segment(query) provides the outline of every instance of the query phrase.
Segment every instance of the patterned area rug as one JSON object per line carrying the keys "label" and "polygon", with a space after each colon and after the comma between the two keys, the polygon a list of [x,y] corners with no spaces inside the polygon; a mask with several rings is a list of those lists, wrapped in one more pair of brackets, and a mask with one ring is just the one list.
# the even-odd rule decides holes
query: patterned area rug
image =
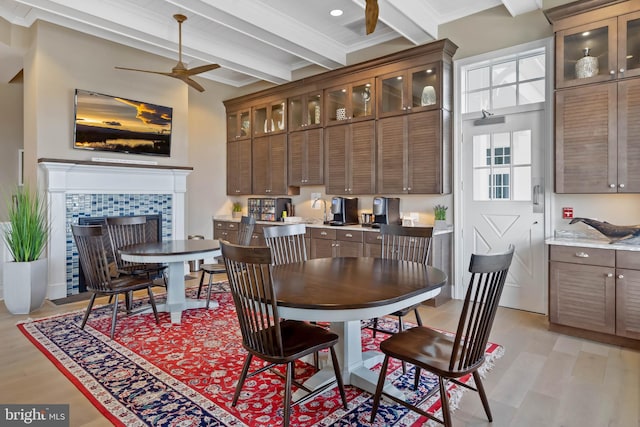
{"label": "patterned area rug", "polygon": [[[245,355],[230,293],[215,294],[220,308],[189,310],[183,313],[181,325],[171,325],[168,313],[161,313],[161,324],[157,326],[151,313],[118,318],[115,341],[109,340],[110,320],[110,307],[106,306],[94,310],[85,329],[79,329],[83,311],[22,323],[17,326],[90,400],[114,425],[129,426],[276,426],[282,424],[283,379],[268,371],[247,381],[236,408],[230,405]],[[311,401],[294,407],[290,424],[297,426],[369,426],[371,395],[352,386],[347,386],[348,411],[342,408],[336,387]],[[423,372],[419,393],[413,392],[413,366],[403,376],[399,361],[391,361],[389,379],[414,402],[419,402],[423,394],[437,386],[437,379]],[[426,419],[399,406],[383,402],[374,426],[417,426],[426,424]],[[495,343],[487,346],[487,361],[480,372],[484,375],[493,366],[493,362],[503,354],[503,348]],[[369,330],[365,328],[362,341],[363,350],[376,350],[386,335],[379,333],[374,341]],[[313,366],[297,361],[295,378],[302,381],[314,373]],[[421,403],[422,407],[439,416],[440,406],[437,395]],[[453,385],[450,389],[452,408],[456,407],[463,390]],[[393,320],[384,318],[384,326],[391,329],[396,326]],[[146,304],[145,300],[138,300],[137,305]],[[255,360],[252,369],[260,364]],[[471,377],[462,381],[474,381]]]}

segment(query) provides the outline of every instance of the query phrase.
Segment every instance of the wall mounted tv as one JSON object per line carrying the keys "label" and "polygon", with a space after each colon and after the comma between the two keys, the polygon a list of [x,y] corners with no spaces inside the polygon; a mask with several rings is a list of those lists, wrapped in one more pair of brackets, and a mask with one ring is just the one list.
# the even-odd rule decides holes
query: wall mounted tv
{"label": "wall mounted tv", "polygon": [[172,114],[172,108],[143,102],[76,89],[75,94],[75,113],[74,148],[101,151],[163,156],[170,157]]}

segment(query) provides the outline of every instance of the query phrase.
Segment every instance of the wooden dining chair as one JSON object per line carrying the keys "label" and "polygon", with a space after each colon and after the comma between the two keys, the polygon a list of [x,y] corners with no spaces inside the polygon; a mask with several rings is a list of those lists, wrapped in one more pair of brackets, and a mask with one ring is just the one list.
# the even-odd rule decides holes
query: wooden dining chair
{"label": "wooden dining chair", "polygon": [[[202,264],[200,267],[201,274],[197,297],[199,299],[204,284],[205,274],[209,276],[207,292],[206,308],[209,308],[212,288],[214,284],[218,286],[220,292],[227,292],[221,285],[227,281],[223,281],[214,282],[213,279],[214,275],[219,274],[226,274],[226,269],[224,263],[214,263],[210,264]],[[252,236],[256,222],[254,217],[242,216],[238,231],[238,244],[245,246],[250,246]]]}
{"label": "wooden dining chair", "polygon": [[[486,394],[478,370],[485,361],[485,351],[514,251],[514,247],[510,246],[506,252],[486,255],[472,255],[469,267],[471,275],[455,336],[422,326],[415,327],[394,335],[382,342],[380,348],[385,355],[380,374],[372,407],[371,422],[373,422],[383,395],[393,401],[428,418],[448,426],[452,425],[447,394],[447,382],[451,382],[478,392],[488,419],[492,422],[492,416]],[[387,393],[383,390],[390,357],[416,365],[414,380],[414,387],[417,391],[422,368],[438,376],[439,387],[433,389],[433,393],[439,391],[441,403],[442,420],[411,404]],[[462,383],[458,379],[471,373],[475,383],[475,387]]]}
{"label": "wooden dining chair", "polygon": [[[433,227],[404,227],[400,225],[392,224],[380,224],[380,232],[382,239],[382,247],[381,258],[387,259],[399,260],[417,262],[426,265],[429,261],[432,239]],[[423,323],[419,313],[418,307],[422,304],[418,303],[394,312],[390,315],[398,317],[398,331],[402,332],[404,328],[403,318],[413,311],[417,323],[420,327]],[[378,318],[373,318],[371,328],[375,339],[377,332],[382,332],[386,334],[394,333],[388,330],[378,328]],[[404,373],[406,373],[406,365],[403,361],[402,368]]]}
{"label": "wooden dining chair", "polygon": [[307,259],[307,252],[305,240],[306,230],[305,224],[286,224],[286,225],[267,227],[263,230],[266,243],[272,252],[272,261],[274,265],[278,265],[306,261]]}
{"label": "wooden dining chair", "polygon": [[167,282],[164,273],[167,267],[166,265],[159,263],[136,263],[123,260],[118,249],[127,246],[143,243],[149,243],[156,242],[158,239],[156,231],[147,226],[147,221],[146,216],[142,215],[130,216],[106,217],[106,223],[109,237],[118,274],[122,275],[139,276],[145,276],[152,279],[158,276],[162,276],[165,287]]}
{"label": "wooden dining chair", "polygon": [[[301,321],[282,320],[279,315],[276,292],[271,279],[271,270],[273,266],[272,251],[267,247],[254,247],[235,245],[221,239],[221,250],[225,264],[242,336],[243,346],[248,353],[233,397],[232,406],[236,406],[245,380],[277,365],[286,365],[284,403],[284,427],[289,425],[291,407],[318,395],[336,384],[331,382],[313,391],[294,380],[294,364],[296,360],[324,349],[329,349],[336,379],[344,409],[348,408],[338,361],[334,347],[339,341],[338,335],[322,327]],[[299,400],[292,403],[292,383],[309,393]],[[249,369],[254,356],[266,361],[269,365],[249,373]]]}
{"label": "wooden dining chair", "polygon": [[129,293],[146,288],[157,325],[159,320],[152,290],[153,283],[150,278],[142,276],[122,276],[118,278],[113,278],[108,257],[108,250],[105,244],[106,235],[105,228],[101,225],[72,225],[72,232],[78,251],[79,259],[85,275],[87,290],[92,293],[90,301],[82,320],[81,329],[84,329],[97,295],[104,295],[113,296],[113,305],[110,338],[114,338],[118,307],[118,296],[122,293],[126,298]]}

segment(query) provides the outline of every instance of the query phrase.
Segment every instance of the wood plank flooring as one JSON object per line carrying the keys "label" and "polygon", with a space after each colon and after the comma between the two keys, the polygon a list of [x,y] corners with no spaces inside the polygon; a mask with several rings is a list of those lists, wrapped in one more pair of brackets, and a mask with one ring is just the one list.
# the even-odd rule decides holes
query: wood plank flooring
{"label": "wood plank flooring", "polygon": [[[549,332],[545,316],[509,309],[500,308],[490,340],[505,346],[505,355],[499,360],[484,382],[489,397],[494,419],[493,423],[487,422],[479,397],[473,392],[467,391],[453,416],[454,426],[581,427],[601,426],[640,427],[640,352]],[[71,426],[104,426],[110,424],[80,391],[32,344],[24,336],[14,324],[30,316],[16,316],[9,314],[0,301],[0,403],[70,404]],[[457,301],[451,301],[439,307],[421,307],[422,318],[427,325],[455,331],[461,303]],[[60,306],[47,301],[44,307],[31,314],[34,319],[86,307],[86,301]],[[190,281],[190,286],[197,285],[196,281]]]}

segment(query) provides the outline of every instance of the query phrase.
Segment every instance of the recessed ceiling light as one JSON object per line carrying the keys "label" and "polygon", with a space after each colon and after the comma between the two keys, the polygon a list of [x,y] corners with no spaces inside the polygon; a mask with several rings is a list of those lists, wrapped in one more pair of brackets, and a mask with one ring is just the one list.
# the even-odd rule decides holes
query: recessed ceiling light
{"label": "recessed ceiling light", "polygon": [[331,16],[337,17],[342,15],[343,13],[343,11],[339,9],[335,9],[330,11]]}

